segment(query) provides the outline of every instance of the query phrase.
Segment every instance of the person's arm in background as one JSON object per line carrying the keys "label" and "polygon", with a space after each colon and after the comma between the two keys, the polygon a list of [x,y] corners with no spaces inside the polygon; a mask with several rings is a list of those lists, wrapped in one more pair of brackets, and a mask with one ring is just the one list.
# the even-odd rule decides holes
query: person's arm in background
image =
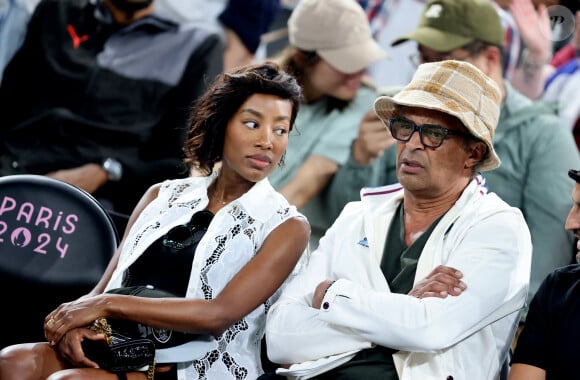
{"label": "person's arm in background", "polygon": [[260,43],[260,39],[263,34],[269,31],[271,25],[280,8],[280,0],[229,0],[225,8],[217,19],[224,25],[226,40],[226,49],[224,55],[224,67],[226,71],[237,66],[249,63],[253,60]]}
{"label": "person's arm in background", "polygon": [[279,190],[281,194],[285,196],[288,201],[299,209],[305,206],[308,202],[322,191],[330,181],[338,168],[338,164],[328,158],[316,155],[310,155],[296,172],[292,179]]}
{"label": "person's arm in background", "polygon": [[523,50],[521,56],[521,60],[509,79],[513,86],[523,94],[532,99],[536,99],[540,98],[544,90],[544,86],[548,78],[555,69],[548,63],[552,57],[552,32],[550,26],[550,21],[547,8],[544,4],[540,4],[536,10],[531,0],[512,0],[509,7],[512,16],[516,24],[523,43]]}
{"label": "person's arm in background", "polygon": [[224,68],[226,71],[252,62],[255,56],[255,52],[250,51],[235,31],[226,27],[224,29],[226,48],[224,55]]}
{"label": "person's arm in background", "polygon": [[346,203],[360,199],[360,189],[367,186],[380,186],[397,182],[396,173],[396,151],[395,142],[389,131],[376,115],[374,110],[370,110],[364,117],[360,124],[357,138],[353,141],[348,161],[338,169],[331,182],[326,198],[327,211],[330,218],[336,219]]}
{"label": "person's arm in background", "polygon": [[540,368],[531,365],[518,363],[514,363],[510,368],[508,380],[546,380],[546,371]]}
{"label": "person's arm in background", "polygon": [[373,109],[368,111],[364,116],[360,124],[358,136],[353,142],[351,154],[352,159],[359,165],[367,165],[372,164],[375,160],[383,155],[384,151],[396,142],[392,137],[389,130],[378,117]]}
{"label": "person's arm in background", "polygon": [[[278,190],[287,198],[290,203],[296,205],[299,209],[306,205],[315,197],[319,195],[323,198],[327,196],[328,185],[339,168],[348,158],[353,140],[356,138],[361,121],[371,108],[376,96],[375,88],[363,82],[356,96],[346,108],[339,112],[334,111],[328,114],[320,114],[307,122],[316,124],[316,132],[309,137],[300,137],[303,138],[314,139],[314,143],[304,141],[303,144],[313,144],[308,150],[308,154],[300,157],[306,157],[299,162],[290,179],[280,186]],[[292,144],[302,144],[297,137]],[[290,150],[288,156],[289,161],[294,159]],[[309,127],[305,124],[304,129]]]}
{"label": "person's arm in background", "polygon": [[[300,208],[306,205],[310,200],[321,192],[331,182],[341,166],[329,158],[313,154],[304,162],[290,181],[279,190],[292,204]],[[358,137],[353,141],[349,160],[354,160],[359,165],[365,165],[370,167],[371,162],[382,155],[383,151],[395,141],[372,109],[365,113],[360,123]],[[341,195],[350,188],[356,188],[356,200],[360,190],[359,182],[348,183],[346,190],[337,189]],[[329,198],[334,197],[333,190],[329,190],[327,194],[327,203]],[[333,218],[337,217],[341,207]]]}

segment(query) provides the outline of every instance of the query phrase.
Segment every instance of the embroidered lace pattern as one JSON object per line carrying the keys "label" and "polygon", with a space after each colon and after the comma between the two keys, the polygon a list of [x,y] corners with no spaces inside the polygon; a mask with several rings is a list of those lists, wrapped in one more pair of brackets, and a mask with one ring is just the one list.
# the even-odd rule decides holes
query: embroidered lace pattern
{"label": "embroidered lace pattern", "polygon": [[[219,294],[242,267],[256,255],[267,235],[281,223],[292,217],[301,215],[293,206],[289,206],[280,196],[269,199],[270,205],[275,207],[266,220],[258,220],[250,215],[254,210],[246,210],[242,204],[231,203],[215,215],[208,231],[200,243],[196,252],[187,297],[213,299]],[[198,359],[178,365],[188,380],[199,379],[255,379],[261,374],[260,357],[261,340],[263,336],[267,311],[279,296],[280,288],[269,299],[228,328],[224,333],[217,337],[206,354]],[[131,246],[124,249],[125,261],[129,256],[141,254],[149,240],[153,240],[161,234],[160,229],[167,229],[169,225],[174,225],[176,220],[186,220],[194,212],[201,210],[204,198],[191,195],[199,191],[192,179],[182,181],[173,181],[161,188],[158,200],[144,210],[139,222],[129,233],[134,240]],[[262,198],[271,194],[263,190],[250,195]]]}

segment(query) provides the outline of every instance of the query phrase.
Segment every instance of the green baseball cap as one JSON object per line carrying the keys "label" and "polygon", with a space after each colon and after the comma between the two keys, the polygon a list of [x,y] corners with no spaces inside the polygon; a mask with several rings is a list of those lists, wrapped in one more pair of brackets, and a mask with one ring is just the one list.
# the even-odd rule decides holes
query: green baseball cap
{"label": "green baseball cap", "polygon": [[461,47],[475,40],[480,40],[498,46],[504,46],[505,33],[498,13],[490,0],[430,0],[425,4],[418,27],[412,32],[393,41],[390,45],[395,46],[409,40],[413,40],[433,50],[440,52],[447,52]]}

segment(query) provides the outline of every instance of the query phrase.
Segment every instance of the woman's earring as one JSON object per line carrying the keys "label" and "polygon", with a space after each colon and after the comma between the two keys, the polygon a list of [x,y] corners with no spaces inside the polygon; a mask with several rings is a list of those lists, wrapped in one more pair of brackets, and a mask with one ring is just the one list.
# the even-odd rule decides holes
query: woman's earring
{"label": "woman's earring", "polygon": [[284,153],[281,157],[278,163],[278,166],[282,168],[283,167],[285,166],[285,156],[286,152],[284,152]]}

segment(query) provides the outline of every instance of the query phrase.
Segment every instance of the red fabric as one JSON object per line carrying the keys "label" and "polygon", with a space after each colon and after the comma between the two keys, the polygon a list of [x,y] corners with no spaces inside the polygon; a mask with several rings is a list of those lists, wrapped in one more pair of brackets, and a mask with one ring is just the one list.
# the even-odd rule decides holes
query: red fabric
{"label": "red fabric", "polygon": [[559,49],[554,55],[550,63],[553,66],[557,68],[563,64],[568,62],[575,57],[575,48],[573,44],[567,44]]}

